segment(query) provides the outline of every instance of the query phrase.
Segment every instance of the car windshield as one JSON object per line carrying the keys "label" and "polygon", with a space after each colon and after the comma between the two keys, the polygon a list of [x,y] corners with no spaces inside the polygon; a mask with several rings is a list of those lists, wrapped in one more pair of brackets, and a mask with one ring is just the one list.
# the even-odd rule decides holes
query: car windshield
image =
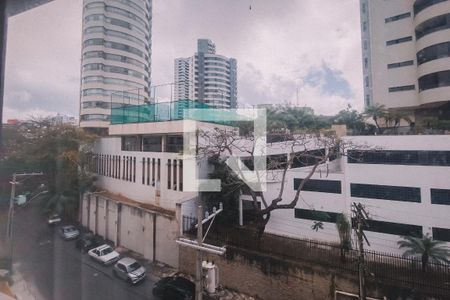
{"label": "car windshield", "polygon": [[135,262],[128,267],[128,268],[130,272],[134,271],[140,268],[141,266],[139,263]]}
{"label": "car windshield", "polygon": [[67,227],[62,230],[65,232],[70,232],[75,231],[75,228],[73,227]]}
{"label": "car windshield", "polygon": [[109,247],[107,248],[105,248],[102,252],[103,255],[106,255],[114,251],[113,250],[113,249]]}

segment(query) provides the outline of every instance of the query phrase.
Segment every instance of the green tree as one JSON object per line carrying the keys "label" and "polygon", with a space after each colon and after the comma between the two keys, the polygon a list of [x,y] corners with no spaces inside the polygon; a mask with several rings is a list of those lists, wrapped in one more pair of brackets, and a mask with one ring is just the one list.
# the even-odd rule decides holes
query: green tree
{"label": "green tree", "polygon": [[402,256],[407,257],[420,258],[422,265],[422,270],[425,271],[427,266],[429,262],[440,262],[449,263],[450,251],[445,242],[433,240],[428,234],[421,238],[410,236],[401,236],[402,240],[398,242],[399,248],[405,250]]}
{"label": "green tree", "polygon": [[382,130],[378,122],[378,121],[380,118],[384,118],[387,112],[387,111],[384,105],[376,104],[375,105],[367,106],[364,112],[364,115],[373,119],[377,128],[378,132],[380,133],[383,131]]}
{"label": "green tree", "polygon": [[365,128],[365,124],[363,115],[357,112],[356,110],[352,109],[350,105],[348,105],[348,107],[344,110],[339,111],[337,115],[333,117],[333,122],[336,124],[344,124],[346,125],[348,129],[350,129],[356,133],[361,133],[363,132]]}
{"label": "green tree", "polygon": [[214,179],[221,179],[221,192],[204,192],[203,195],[204,202],[209,211],[211,211],[213,206],[218,207],[220,202],[223,204],[224,212],[218,215],[217,222],[226,225],[236,225],[238,222],[239,209],[238,208],[238,203],[241,192],[242,182],[230,169],[223,160],[220,160],[218,156],[209,157],[209,162],[214,167],[213,171],[209,174],[209,178]]}
{"label": "green tree", "polygon": [[267,111],[267,122],[269,131],[275,129],[279,130],[282,129],[288,129],[294,131],[309,129],[317,129],[330,128],[332,121],[332,117],[319,115],[315,115],[313,109],[306,107],[301,107],[282,106],[274,108],[269,108]]}
{"label": "green tree", "polygon": [[24,122],[15,129],[16,137],[5,141],[5,147],[6,151],[0,161],[1,179],[10,178],[16,172],[42,171],[44,174],[43,178],[39,178],[40,182],[45,182],[49,191],[46,195],[45,208],[49,211],[55,211],[59,213],[71,215],[75,213],[78,207],[80,194],[92,187],[94,178],[87,168],[91,154],[91,148],[95,137],[74,126],[62,124],[54,124],[49,118]]}
{"label": "green tree", "polygon": [[[223,188],[222,193],[227,194],[231,191],[241,191],[251,198],[253,213],[253,220],[247,224],[250,228],[255,229],[256,237],[261,238],[270,219],[273,211],[295,209],[301,198],[300,194],[307,181],[315,174],[319,167],[332,158],[345,153],[344,149],[354,149],[352,142],[343,141],[339,137],[332,135],[324,137],[319,135],[314,138],[314,147],[320,146],[328,151],[315,150],[311,148],[311,135],[307,133],[299,134],[285,133],[281,140],[285,141],[284,146],[288,155],[266,157],[267,163],[267,170],[274,170],[274,172],[268,172],[254,168],[254,160],[258,150],[254,145],[256,137],[252,140],[247,137],[243,138],[236,135],[232,132],[216,128],[214,131],[200,131],[199,135],[205,144],[199,148],[198,155],[202,157],[218,157],[220,163],[225,163],[226,158],[234,155],[234,151],[242,151],[248,155],[242,161],[246,167],[245,169],[240,167],[237,161],[233,160],[230,163],[238,176],[227,176],[229,191]],[[300,164],[310,167],[293,194],[284,195],[288,185],[287,175],[292,167],[298,168]],[[243,171],[247,168],[253,171],[252,180],[255,187],[268,179],[279,183],[276,194],[267,196],[265,192],[252,190],[242,179],[249,179],[249,175]],[[317,230],[320,229],[320,224],[316,224]]]}

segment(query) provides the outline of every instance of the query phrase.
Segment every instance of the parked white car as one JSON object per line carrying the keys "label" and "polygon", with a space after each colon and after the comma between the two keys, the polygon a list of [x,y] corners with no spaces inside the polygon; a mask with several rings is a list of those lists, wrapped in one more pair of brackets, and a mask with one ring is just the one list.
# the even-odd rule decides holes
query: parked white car
{"label": "parked white car", "polygon": [[88,255],[93,259],[105,265],[109,265],[115,262],[120,258],[120,254],[117,252],[110,246],[106,244],[102,244],[104,245],[99,246],[88,251]]}
{"label": "parked white car", "polygon": [[48,225],[55,225],[60,223],[61,221],[61,217],[57,214],[53,214],[49,216],[48,221]]}

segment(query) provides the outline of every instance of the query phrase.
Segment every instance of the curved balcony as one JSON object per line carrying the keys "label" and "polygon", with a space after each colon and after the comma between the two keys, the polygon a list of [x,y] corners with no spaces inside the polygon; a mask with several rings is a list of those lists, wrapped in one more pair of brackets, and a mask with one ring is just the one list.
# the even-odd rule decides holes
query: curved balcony
{"label": "curved balcony", "polygon": [[450,87],[441,87],[439,88],[423,91],[419,93],[419,97],[421,105],[442,103],[450,101]]}
{"label": "curved balcony", "polygon": [[450,29],[446,29],[446,30],[437,31],[427,35],[416,41],[416,48],[417,52],[418,52],[425,48],[445,42],[446,42],[450,41]]}
{"label": "curved balcony", "polygon": [[450,70],[450,56],[446,56],[448,57],[443,57],[437,58],[418,65],[417,70],[417,75],[419,78],[425,75],[432,73],[443,71]]}
{"label": "curved balcony", "polygon": [[444,11],[442,6],[446,4],[448,4],[449,0],[416,0],[413,7],[415,18],[416,18],[418,23],[417,24],[429,18],[429,14],[433,14],[433,12],[440,11],[439,15],[440,14]]}
{"label": "curved balcony", "polygon": [[445,70],[424,75],[419,78],[419,95],[421,104],[427,104],[432,103],[450,101],[450,70]]}

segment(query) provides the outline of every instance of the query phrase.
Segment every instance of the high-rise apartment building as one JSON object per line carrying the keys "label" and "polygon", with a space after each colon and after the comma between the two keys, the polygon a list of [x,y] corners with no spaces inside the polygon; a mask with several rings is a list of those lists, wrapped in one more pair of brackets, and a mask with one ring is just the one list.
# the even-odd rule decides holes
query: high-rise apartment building
{"label": "high-rise apartment building", "polygon": [[400,110],[409,113],[416,121],[426,117],[432,117],[443,120],[450,120],[450,0],[407,0],[383,1],[360,0],[361,27],[362,37],[362,51],[364,82],[364,96],[365,106],[376,104],[382,104],[391,110]]}
{"label": "high-rise apartment building", "polygon": [[81,68],[80,126],[87,128],[107,128],[110,121],[111,108],[117,107],[126,104],[134,104],[143,103],[149,100],[151,71],[151,36],[152,4],[151,0],[84,0],[83,7],[82,63]]}
{"label": "high-rise apartment building", "polygon": [[211,40],[205,39],[198,39],[197,51],[194,56],[186,58],[175,58],[174,71],[175,91],[174,89],[175,100],[180,100],[189,99],[202,102],[217,108],[233,108],[237,106],[237,63],[236,59],[216,54],[216,49],[215,45]]}

